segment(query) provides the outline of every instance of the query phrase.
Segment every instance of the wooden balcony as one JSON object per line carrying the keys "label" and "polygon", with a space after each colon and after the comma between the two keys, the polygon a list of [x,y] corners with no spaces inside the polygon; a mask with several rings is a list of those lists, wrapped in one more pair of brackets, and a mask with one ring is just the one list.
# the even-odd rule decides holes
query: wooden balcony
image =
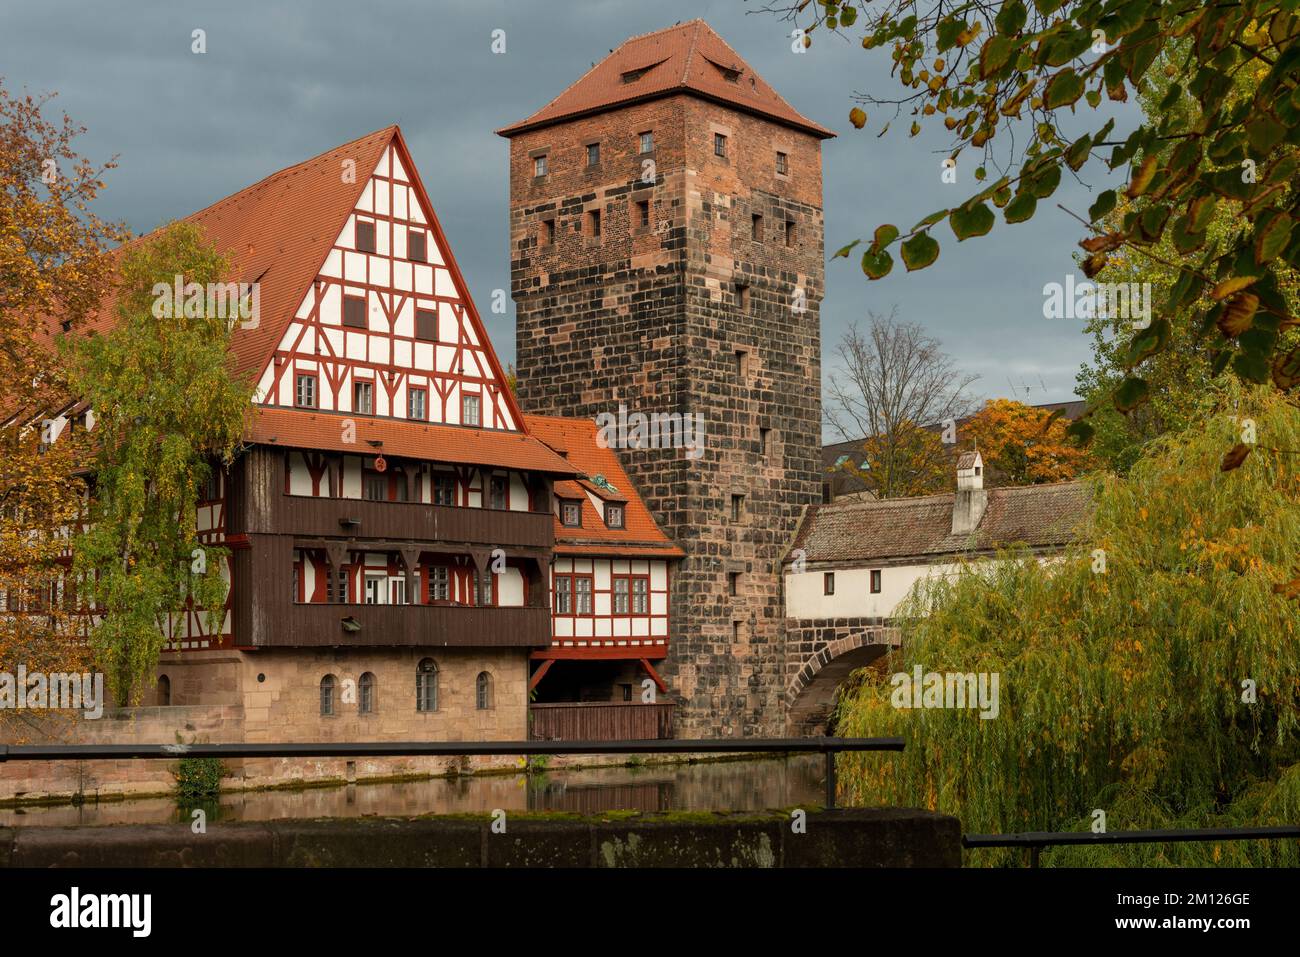
{"label": "wooden balcony", "polygon": [[614,702],[584,702],[534,703],[530,705],[530,739],[562,741],[655,740],[673,738],[673,702],[661,702],[650,704],[618,701]]}
{"label": "wooden balcony", "polygon": [[330,603],[307,604],[284,602],[274,611],[264,612],[262,607],[254,608],[252,626],[253,644],[259,647],[383,646],[508,647],[546,648],[550,643],[550,612],[546,607],[488,607],[449,605],[377,605]]}
{"label": "wooden balcony", "polygon": [[554,519],[551,513],[529,512],[407,503],[283,495],[277,506],[273,531],[305,538],[339,538],[475,544],[491,548],[552,548],[554,540]]}

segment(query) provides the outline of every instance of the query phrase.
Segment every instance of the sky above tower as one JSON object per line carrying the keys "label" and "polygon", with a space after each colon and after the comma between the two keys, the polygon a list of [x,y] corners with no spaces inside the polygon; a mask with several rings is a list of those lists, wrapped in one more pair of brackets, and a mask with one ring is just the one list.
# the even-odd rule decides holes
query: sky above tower
{"label": "sky above tower", "polygon": [[[803,55],[792,52],[791,25],[745,0],[582,0],[470,0],[430,3],[421,0],[211,3],[146,0],[123,6],[77,0],[9,6],[0,38],[0,75],[12,92],[59,92],[55,105],[89,128],[79,149],[95,161],[118,156],[99,208],[139,233],[188,214],[281,168],[391,123],[399,123],[502,362],[514,357],[514,314],[492,312],[493,291],[508,288],[508,143],[492,131],[531,115],[628,37],[702,16],[795,110],[840,134],[823,144],[826,254],[888,221],[905,229],[937,209],[960,202],[974,190],[973,164],[957,166],[957,184],[942,181],[948,141],[938,123],[911,140],[901,115],[884,137],[877,137],[884,114],[857,132],[846,119],[856,90],[891,97],[899,86],[888,75],[888,53],[865,53],[856,40],[822,35]],[[1081,319],[1044,318],[1044,285],[1082,279],[1072,260],[1083,227],[1056,203],[1083,214],[1096,192],[1123,181],[1124,174],[1090,166],[1070,179],[1028,224],[996,226],[991,236],[958,244],[942,224],[940,262],[920,273],[901,271],[869,284],[853,258],[828,261],[822,324],[824,374],[836,367],[835,345],[849,324],[872,311],[923,324],[964,371],[979,376],[973,392],[1037,403],[1070,399],[1079,365],[1091,355]],[[194,30],[205,31],[206,53],[192,53]]]}

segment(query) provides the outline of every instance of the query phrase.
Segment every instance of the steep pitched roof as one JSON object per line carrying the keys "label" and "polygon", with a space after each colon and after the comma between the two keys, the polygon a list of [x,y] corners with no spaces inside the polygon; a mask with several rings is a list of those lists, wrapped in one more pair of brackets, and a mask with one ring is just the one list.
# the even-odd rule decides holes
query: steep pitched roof
{"label": "steep pitched roof", "polygon": [[836,134],[799,114],[700,18],[656,32],[630,38],[549,103],[528,118],[496,131],[506,137],[585,115],[601,112],[624,104],[681,93],[692,94],[771,119],[821,138],[830,138]]}
{"label": "steep pitched roof", "polygon": [[[412,421],[270,407],[262,407],[245,436],[248,442],[291,448],[369,454],[380,451],[392,455],[435,459],[441,462],[501,467],[566,476],[579,475],[581,471],[536,438],[522,433],[423,423]],[[355,423],[355,442],[344,442],[342,424],[346,419]]]}
{"label": "steep pitched roof", "polygon": [[[593,420],[526,415],[527,430],[562,456],[580,477],[577,481],[558,482],[555,492],[563,497],[581,498],[582,506],[582,528],[565,527],[555,518],[556,554],[610,555],[632,557],[681,557],[685,554],[657,525],[622,466],[616,450],[602,447],[597,439],[597,428]],[[624,529],[608,529],[588,497],[588,491],[608,501],[624,504]],[[597,475],[603,476],[617,491],[609,492],[590,481]]]}
{"label": "steep pitched roof", "polygon": [[[235,373],[255,376],[265,365],[347,219],[384,150],[398,133],[397,126],[389,126],[278,172],[181,220],[201,227],[217,248],[232,258],[231,279],[240,282],[260,282],[260,318],[256,328],[237,328],[231,339],[232,368]],[[78,332],[103,331],[116,321],[116,297],[111,293]],[[154,232],[134,239],[116,252],[147,241]],[[355,162],[355,176],[344,177],[344,161]],[[50,335],[58,332],[52,319]]]}
{"label": "steep pitched roof", "polygon": [[944,556],[993,551],[999,547],[1020,544],[1033,548],[1061,547],[1074,540],[1091,507],[1090,491],[1084,483],[1075,481],[1031,486],[988,489],[988,505],[977,530],[971,535],[951,535],[954,494],[810,506],[791,550],[801,549],[806,562],[866,562],[909,559],[932,561]]}

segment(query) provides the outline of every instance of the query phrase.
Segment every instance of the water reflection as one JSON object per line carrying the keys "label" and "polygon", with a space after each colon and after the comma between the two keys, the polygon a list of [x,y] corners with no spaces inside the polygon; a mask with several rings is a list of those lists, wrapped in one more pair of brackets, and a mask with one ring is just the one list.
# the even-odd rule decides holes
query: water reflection
{"label": "water reflection", "polygon": [[[410,816],[433,813],[489,813],[493,810],[553,810],[588,813],[616,810],[756,810],[820,804],[824,791],[824,760],[815,754],[774,759],[553,771],[542,774],[475,775],[386,784],[358,784],[287,791],[232,793],[202,807],[209,822],[333,817]],[[193,808],[181,808],[170,797],[58,806],[0,809],[0,826],[66,826],[190,822]]]}

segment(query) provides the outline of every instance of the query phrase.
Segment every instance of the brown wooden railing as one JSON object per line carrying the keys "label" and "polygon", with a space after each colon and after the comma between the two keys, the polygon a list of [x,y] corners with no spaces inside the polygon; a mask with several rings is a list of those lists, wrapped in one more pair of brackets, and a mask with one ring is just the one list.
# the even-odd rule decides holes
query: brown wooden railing
{"label": "brown wooden railing", "polygon": [[530,736],[533,740],[562,741],[662,740],[673,738],[673,704],[669,702],[649,703],[621,702],[582,702],[536,703],[530,705]]}

